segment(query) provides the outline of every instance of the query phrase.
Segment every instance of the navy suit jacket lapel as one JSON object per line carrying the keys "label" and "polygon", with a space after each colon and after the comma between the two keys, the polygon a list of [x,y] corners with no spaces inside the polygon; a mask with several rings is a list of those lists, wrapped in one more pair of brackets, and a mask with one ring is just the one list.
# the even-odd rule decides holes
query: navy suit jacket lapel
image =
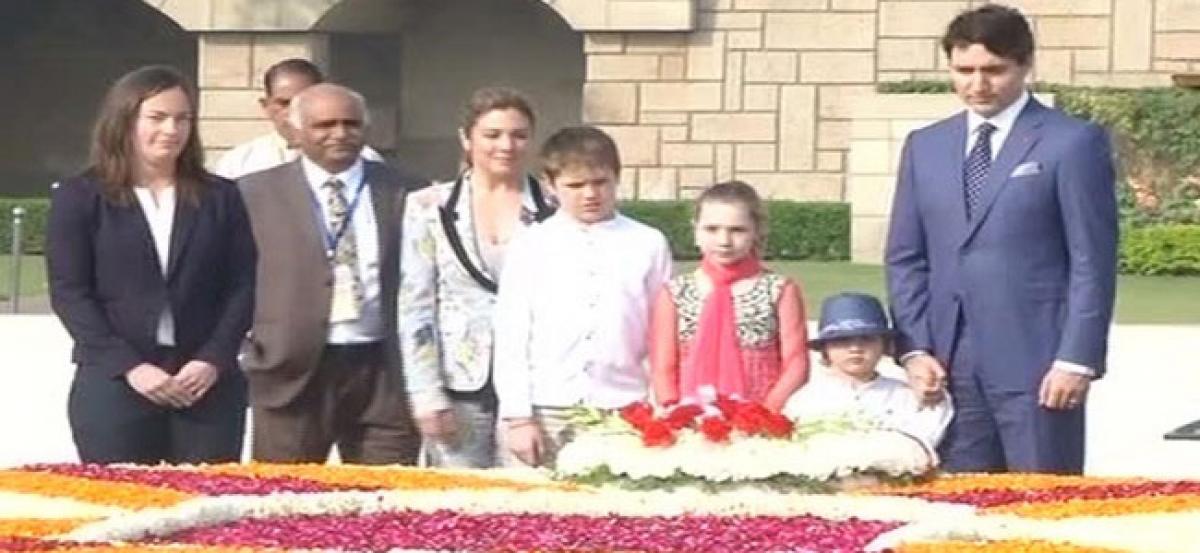
{"label": "navy suit jacket lapel", "polygon": [[176,203],[169,248],[169,261],[167,265],[167,280],[172,279],[179,269],[183,253],[187,246],[191,234],[195,226],[198,213],[198,205],[188,201],[180,194],[176,199]]}
{"label": "navy suit jacket lapel", "polygon": [[970,221],[968,231],[963,240],[964,244],[972,238],[988,215],[996,200],[1008,183],[1011,172],[1026,156],[1040,138],[1042,120],[1045,108],[1032,97],[1014,122],[1013,127],[989,170],[983,195],[980,199],[976,216]]}
{"label": "navy suit jacket lapel", "polygon": [[965,111],[955,118],[946,137],[947,142],[938,147],[948,156],[951,162],[945,166],[951,173],[945,176],[946,182],[950,183],[949,191],[953,196],[950,204],[962,206],[961,209],[950,209],[951,216],[948,222],[951,226],[947,231],[960,236],[966,232],[968,223],[966,216],[963,182],[963,165],[965,161],[965,147],[967,132],[967,119]]}

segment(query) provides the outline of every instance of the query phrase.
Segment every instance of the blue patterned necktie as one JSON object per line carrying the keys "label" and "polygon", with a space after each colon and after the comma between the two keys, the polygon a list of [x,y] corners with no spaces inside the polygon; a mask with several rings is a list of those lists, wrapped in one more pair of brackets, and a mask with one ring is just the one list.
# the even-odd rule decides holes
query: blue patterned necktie
{"label": "blue patterned necktie", "polygon": [[996,127],[990,123],[984,122],[977,128],[977,138],[965,161],[964,167],[965,201],[967,218],[971,219],[982,195],[992,161],[991,142],[990,138]]}

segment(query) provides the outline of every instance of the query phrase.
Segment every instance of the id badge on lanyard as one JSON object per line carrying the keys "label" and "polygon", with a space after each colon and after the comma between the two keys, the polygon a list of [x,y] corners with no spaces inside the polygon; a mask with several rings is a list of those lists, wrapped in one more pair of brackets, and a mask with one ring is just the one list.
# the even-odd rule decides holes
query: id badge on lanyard
{"label": "id badge on lanyard", "polygon": [[366,184],[365,177],[357,186],[354,198],[347,207],[347,213],[340,227],[332,230],[315,196],[313,198],[314,211],[322,228],[326,249],[326,258],[332,267],[333,279],[333,287],[331,300],[330,319],[331,324],[357,320],[361,315],[361,300],[362,296],[361,283],[355,275],[355,268],[346,262],[338,263],[336,259],[338,245],[353,222],[353,218]]}

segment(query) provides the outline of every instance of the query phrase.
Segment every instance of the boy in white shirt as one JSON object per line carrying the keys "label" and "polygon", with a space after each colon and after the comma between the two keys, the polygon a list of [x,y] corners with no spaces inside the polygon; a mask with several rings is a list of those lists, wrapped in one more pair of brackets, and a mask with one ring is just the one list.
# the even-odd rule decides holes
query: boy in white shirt
{"label": "boy in white shirt", "polygon": [[885,313],[879,301],[871,295],[856,293],[842,293],[828,298],[823,302],[817,337],[809,341],[810,348],[820,352],[822,365],[827,369],[815,371],[809,383],[794,394],[785,405],[784,414],[799,422],[816,418],[848,414],[863,414],[877,420],[887,427],[901,431],[919,440],[933,453],[942,438],[953,413],[949,396],[933,407],[923,407],[906,382],[878,374],[877,365],[891,345],[892,333]]}
{"label": "boy in white shirt", "polygon": [[616,145],[607,134],[590,126],[561,129],[548,139],[540,152],[546,180],[560,203],[557,212],[544,222],[530,226],[512,241],[500,281],[493,326],[495,331],[494,376],[499,405],[501,444],[520,462],[531,466],[550,465],[565,436],[567,408],[580,404],[602,408],[617,408],[645,398],[649,384],[644,364],[647,353],[648,323],[651,301],[671,275],[671,253],[662,232],[617,213],[616,192],[621,165]]}

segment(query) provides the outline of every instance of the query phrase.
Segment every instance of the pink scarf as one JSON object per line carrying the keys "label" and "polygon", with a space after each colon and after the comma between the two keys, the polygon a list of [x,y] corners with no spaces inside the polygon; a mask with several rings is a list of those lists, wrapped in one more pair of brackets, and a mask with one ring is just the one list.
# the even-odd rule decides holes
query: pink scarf
{"label": "pink scarf", "polygon": [[700,387],[711,386],[721,395],[737,395],[745,399],[746,387],[737,332],[737,324],[733,302],[732,285],[736,281],[753,276],[762,271],[762,263],[755,254],[731,265],[723,265],[707,258],[702,261],[701,268],[711,281],[713,287],[701,310],[696,337],[687,363],[681,373],[681,397],[697,397]]}

